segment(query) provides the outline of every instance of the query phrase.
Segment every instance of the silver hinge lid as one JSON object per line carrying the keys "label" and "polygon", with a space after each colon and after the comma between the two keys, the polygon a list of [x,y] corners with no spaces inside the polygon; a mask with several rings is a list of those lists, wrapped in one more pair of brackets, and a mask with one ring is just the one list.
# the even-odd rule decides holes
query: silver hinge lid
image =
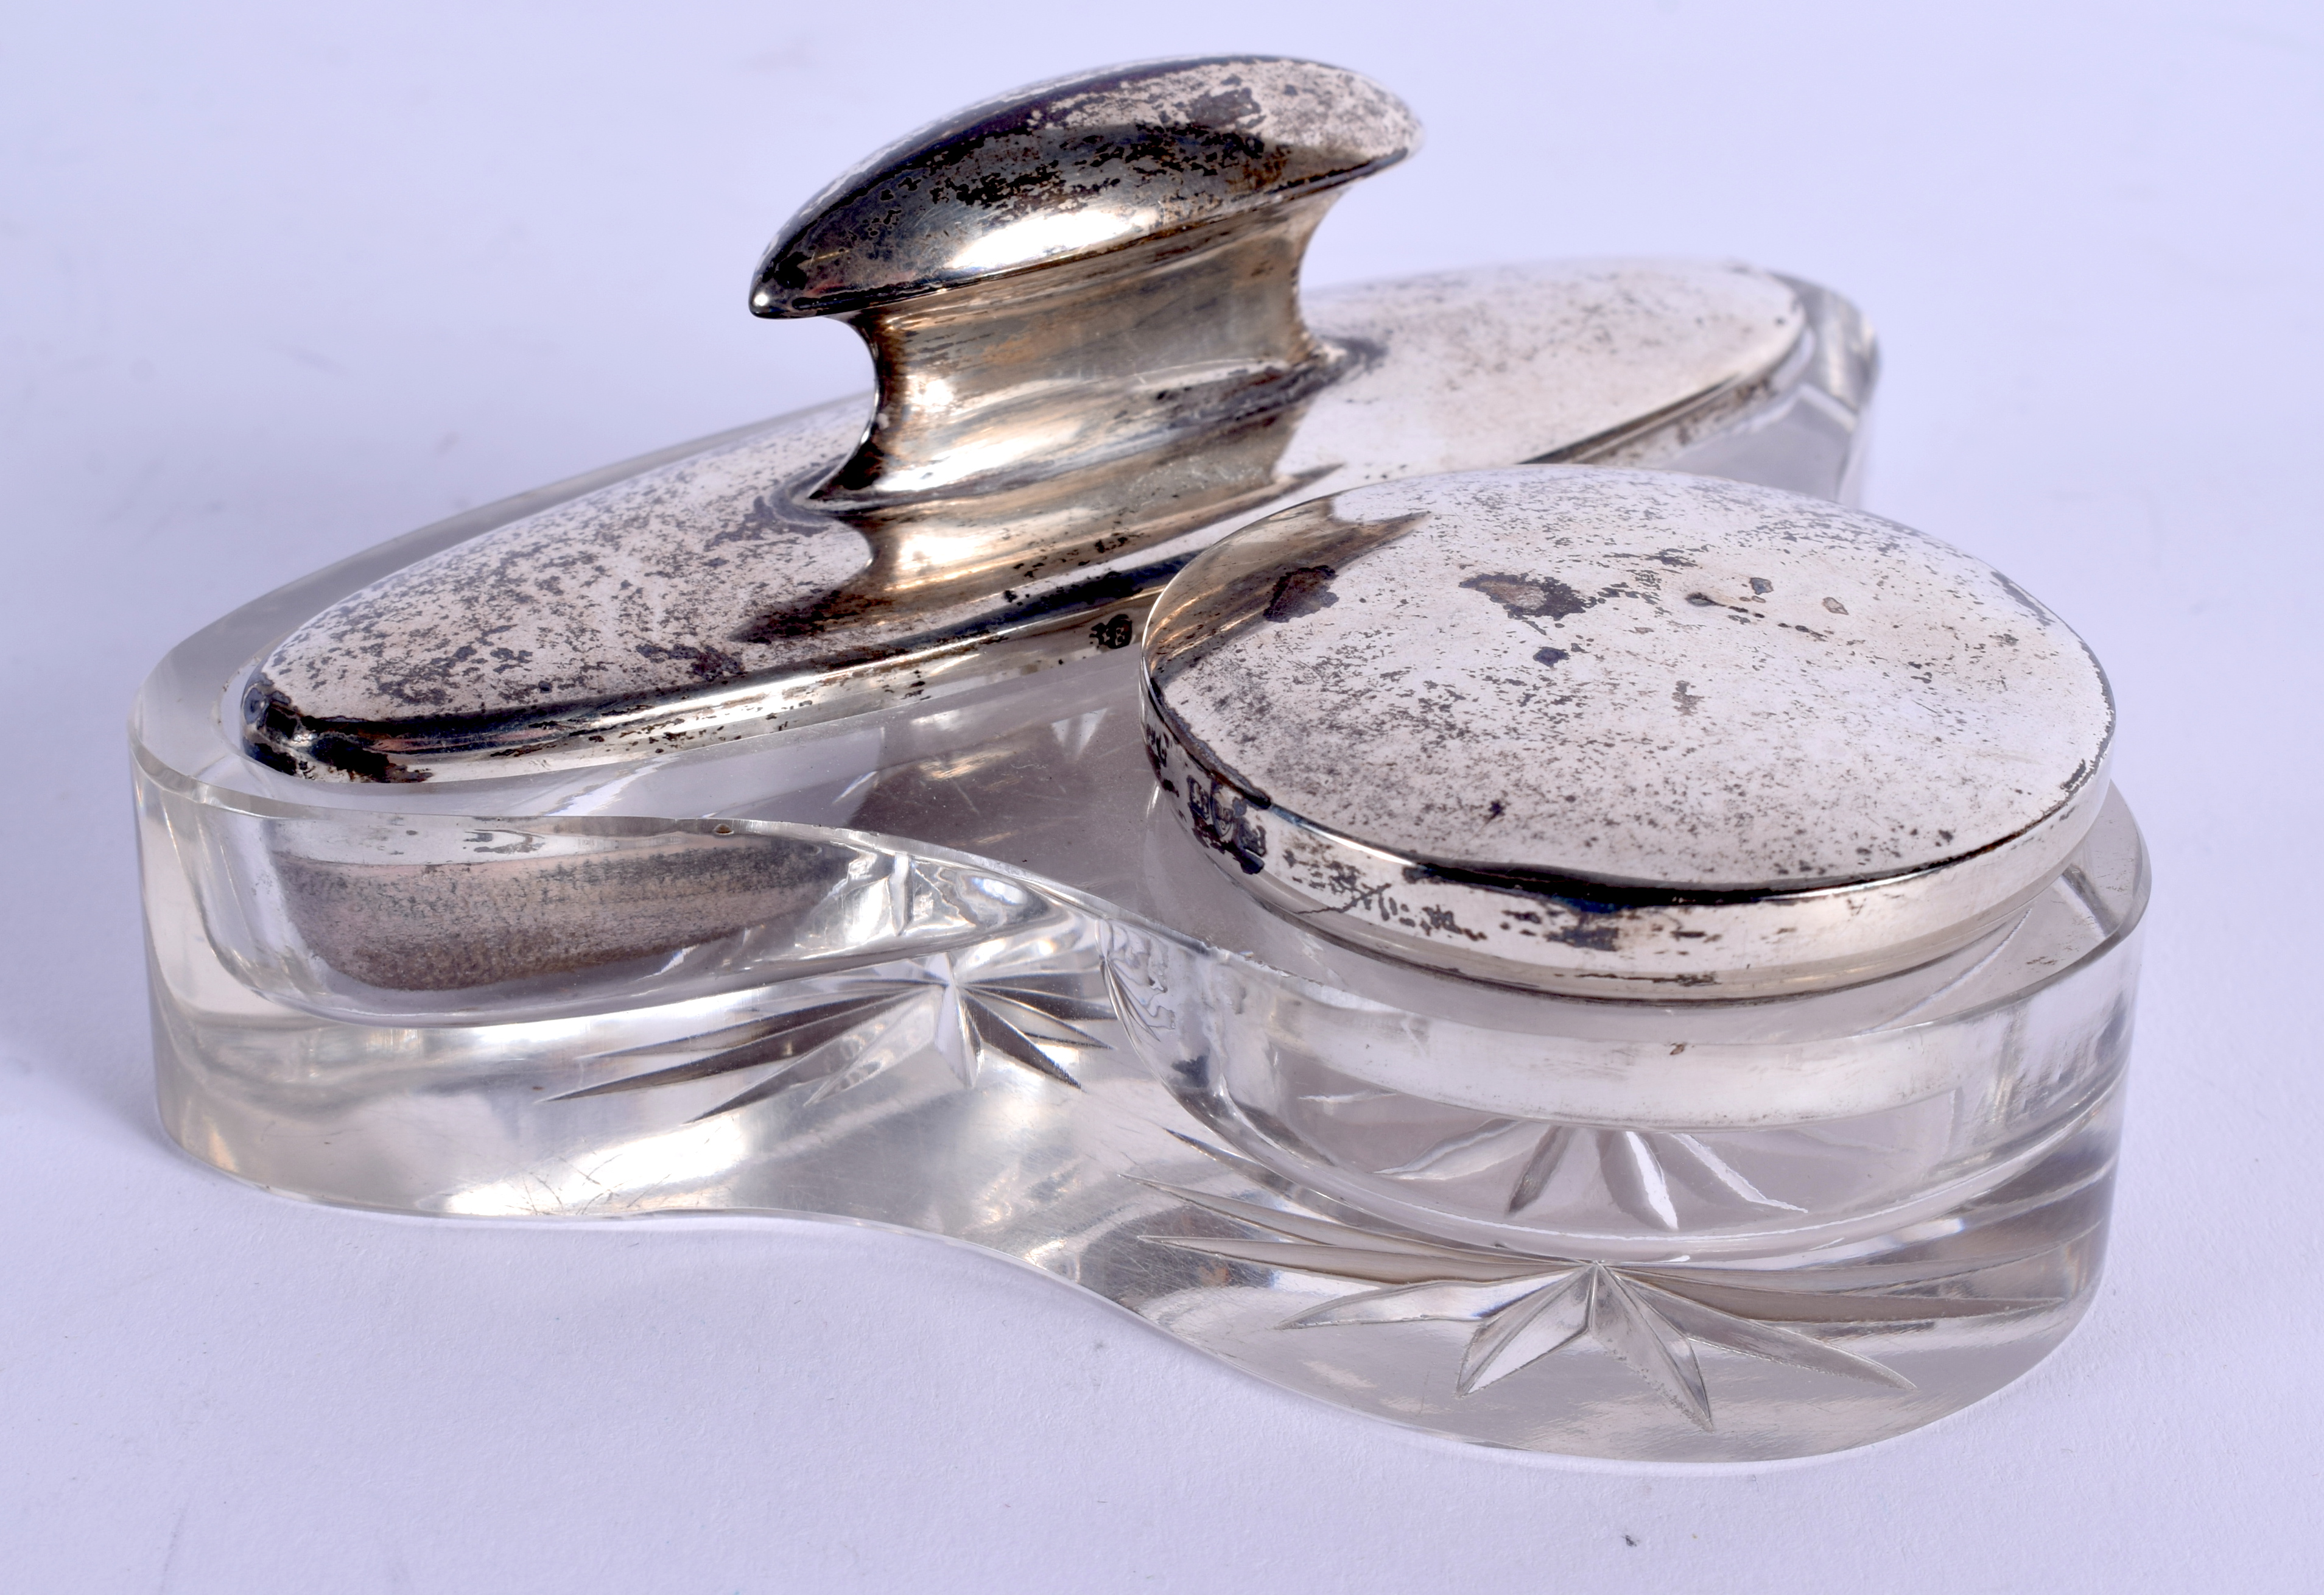
{"label": "silver hinge lid", "polygon": [[1213,546],[1164,590],[1145,638],[1150,741],[1167,798],[1196,836],[1264,900],[1324,934],[1456,972],[1591,994],[1665,998],[1759,997],[1866,979],[1936,958],[1993,927],[2054,878],[2098,812],[2115,715],[2105,675],[2079,636],[2019,587],[1971,556],[1884,519],[1797,495],[1711,478],[1601,468],[1535,468],[1409,479],[1331,496],[1278,513]]}

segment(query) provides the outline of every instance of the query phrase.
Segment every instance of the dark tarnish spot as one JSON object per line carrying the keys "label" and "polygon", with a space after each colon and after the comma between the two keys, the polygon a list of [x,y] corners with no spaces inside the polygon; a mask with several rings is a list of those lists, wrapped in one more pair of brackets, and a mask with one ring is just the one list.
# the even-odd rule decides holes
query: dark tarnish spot
{"label": "dark tarnish spot", "polygon": [[1545,646],[1536,651],[1532,656],[1535,662],[1546,666],[1554,666],[1571,657],[1570,651],[1550,646]]}
{"label": "dark tarnish spot", "polygon": [[245,689],[242,707],[245,730],[251,734],[254,746],[259,736],[277,743],[288,741],[299,732],[299,715],[288,697],[262,674],[254,678]]}
{"label": "dark tarnish spot", "polygon": [[[1511,877],[1494,879],[1486,874],[1441,866],[1414,865],[1401,871],[1407,886],[1432,879],[1465,880],[1471,884],[1490,885],[1504,890],[1515,889],[1554,905],[1550,919],[1570,916],[1571,923],[1554,926],[1534,913],[1517,915],[1543,925],[1541,939],[1584,950],[1612,952],[1620,950],[1620,927],[1614,916],[1621,912],[1620,905],[1598,902],[1590,898],[1535,891],[1515,884]],[[1456,923],[1439,925],[1432,917],[1437,911],[1424,909],[1422,913],[1430,919],[1427,929],[1454,929],[1473,940],[1485,940],[1482,932],[1472,932]]]}
{"label": "dark tarnish spot", "polygon": [[415,784],[428,780],[428,773],[410,770],[355,738],[342,733],[327,732],[315,737],[307,750],[309,758],[315,763],[367,781],[393,784]]}
{"label": "dark tarnish spot", "polygon": [[1675,685],[1672,697],[1674,704],[1683,716],[1692,716],[1706,700],[1703,696],[1691,693],[1691,682],[1682,681]]}
{"label": "dark tarnish spot", "polygon": [[1611,952],[1619,951],[1619,928],[1610,921],[1578,915],[1573,923],[1561,931],[1551,932],[1549,939],[1578,949]]}
{"label": "dark tarnish spot", "polygon": [[1559,618],[1583,612],[1598,600],[1585,597],[1556,579],[1501,573],[1488,573],[1469,578],[1459,583],[1462,589],[1479,591],[1502,607],[1513,619]]}
{"label": "dark tarnish spot", "polygon": [[1417,915],[1419,928],[1424,934],[1432,935],[1442,933],[1457,934],[1473,942],[1487,940],[1485,932],[1473,931],[1461,924],[1452,911],[1437,905],[1426,905],[1418,909]]}
{"label": "dark tarnish spot", "polygon": [[1128,646],[1133,639],[1135,626],[1132,618],[1126,615],[1118,615],[1109,619],[1093,623],[1089,629],[1093,644],[1101,650],[1112,651]]}
{"label": "dark tarnish spot", "polygon": [[1189,122],[1221,130],[1252,128],[1263,120],[1263,110],[1250,88],[1238,86],[1231,88],[1222,88],[1185,103],[1185,112]]}
{"label": "dark tarnish spot", "polygon": [[738,657],[712,647],[684,644],[666,647],[651,644],[641,644],[636,646],[636,653],[656,663],[670,660],[685,662],[695,677],[706,681],[729,681],[746,672],[747,665]]}
{"label": "dark tarnish spot", "polygon": [[1275,584],[1262,617],[1268,622],[1282,623],[1317,613],[1338,603],[1336,596],[1328,590],[1329,583],[1338,575],[1334,568],[1326,564],[1296,568],[1285,572]]}
{"label": "dark tarnish spot", "polygon": [[715,534],[702,545],[706,552],[730,543],[757,542],[770,534],[778,534],[795,529],[776,501],[768,495],[757,496],[733,526]]}
{"label": "dark tarnish spot", "polygon": [[289,697],[262,675],[253,679],[243,697],[244,752],[257,762],[288,774],[304,774],[306,765],[320,765],[364,781],[386,784],[416,784],[429,780],[429,774],[406,767],[356,737],[343,730],[315,730],[316,723],[302,716]]}
{"label": "dark tarnish spot", "polygon": [[825,632],[849,626],[890,605],[889,598],[843,589],[823,594],[806,603],[770,612],[737,629],[727,640],[745,644],[759,644],[817,636]]}
{"label": "dark tarnish spot", "polygon": [[1836,598],[1828,597],[1822,599],[1822,607],[1828,611],[1833,614],[1846,616],[1849,612],[1845,606]]}
{"label": "dark tarnish spot", "polygon": [[1765,596],[1774,591],[1774,585],[1772,581],[1763,578],[1754,577],[1748,579],[1750,588],[1755,596]]}

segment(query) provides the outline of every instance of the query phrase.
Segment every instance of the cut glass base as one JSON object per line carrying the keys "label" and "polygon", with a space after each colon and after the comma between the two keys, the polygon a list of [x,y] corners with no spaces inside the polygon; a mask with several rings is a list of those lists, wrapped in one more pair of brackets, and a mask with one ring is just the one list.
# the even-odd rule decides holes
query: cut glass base
{"label": "cut glass base", "polygon": [[[1145,759],[1134,649],[799,731],[626,765],[436,786],[316,786],[244,758],[225,729],[253,661],[320,606],[429,551],[636,468],[628,466],[392,543],[232,615],[174,651],[145,687],[134,728],[162,1117],[195,1156],[272,1191],[357,1207],[446,1216],[607,1218],[711,1211],[830,1216],[964,1240],[1070,1282],[1255,1375],[1361,1413],[1486,1444],[1609,1458],[1741,1461],[1830,1451],[1904,1432],[1991,1393],[2051,1350],[2089,1303],[2103,1248],[2146,877],[2138,831],[2118,798],[2045,894],[1975,942],[1921,969],[1840,990],[1748,1003],[1592,1002],[1432,973],[1357,951],[1263,909],[1183,832]],[[1855,415],[1812,381],[1781,405],[1660,461],[1844,496],[1855,471]]]}

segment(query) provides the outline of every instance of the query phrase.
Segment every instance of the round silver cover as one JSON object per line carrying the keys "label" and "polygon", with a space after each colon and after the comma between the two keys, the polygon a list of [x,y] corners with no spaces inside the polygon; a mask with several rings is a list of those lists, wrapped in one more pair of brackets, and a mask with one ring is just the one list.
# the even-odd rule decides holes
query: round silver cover
{"label": "round silver cover", "polygon": [[2103,672],[2077,635],[2024,590],[1975,558],[1893,523],[1817,499],[1712,478],[1600,468],[1541,467],[1415,478],[1321,497],[1266,518],[1203,553],[1165,589],[1145,641],[1150,744],[1164,791],[1185,824],[1268,904],[1337,939],[1469,975],[1603,995],[1668,998],[1755,997],[1867,979],[1934,958],[1997,926],[2059,875],[2103,803],[2114,710]]}

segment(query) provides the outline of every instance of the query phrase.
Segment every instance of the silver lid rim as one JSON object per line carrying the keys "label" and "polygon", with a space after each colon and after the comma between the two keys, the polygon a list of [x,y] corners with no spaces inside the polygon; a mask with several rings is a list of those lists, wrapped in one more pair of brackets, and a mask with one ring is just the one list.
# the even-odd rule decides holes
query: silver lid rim
{"label": "silver lid rim", "polygon": [[1965,856],[1891,875],[1834,883],[1713,890],[1480,869],[1403,856],[1343,834],[1249,792],[1204,762],[1150,691],[1144,696],[1149,752],[1166,798],[1182,826],[1262,903],[1330,940],[1458,975],[1572,995],[1663,1001],[1751,1000],[1853,985],[1918,967],[1967,944],[2023,908],[2055,880],[2098,817],[2111,786],[2107,757],[2061,803],[2027,828]]}

